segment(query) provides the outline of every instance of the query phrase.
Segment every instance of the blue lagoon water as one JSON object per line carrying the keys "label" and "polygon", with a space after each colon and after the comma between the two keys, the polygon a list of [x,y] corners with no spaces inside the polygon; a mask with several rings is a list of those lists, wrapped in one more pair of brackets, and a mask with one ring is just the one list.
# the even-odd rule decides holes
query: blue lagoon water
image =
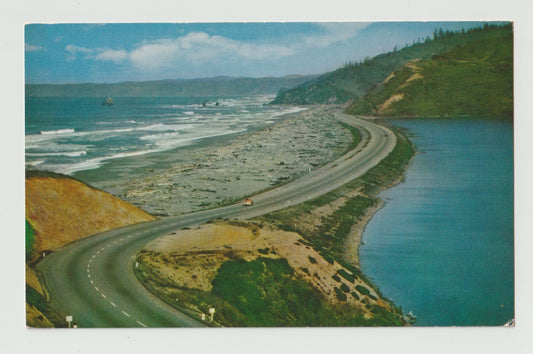
{"label": "blue lagoon water", "polygon": [[381,194],[387,205],[377,213],[368,225],[363,236],[365,244],[360,247],[360,260],[364,273],[370,276],[385,296],[391,299],[406,312],[412,311],[417,317],[416,326],[457,326],[502,325],[514,317],[514,239],[513,208],[513,123],[471,120],[401,120],[392,123],[407,129],[419,151],[407,172],[405,182]]}

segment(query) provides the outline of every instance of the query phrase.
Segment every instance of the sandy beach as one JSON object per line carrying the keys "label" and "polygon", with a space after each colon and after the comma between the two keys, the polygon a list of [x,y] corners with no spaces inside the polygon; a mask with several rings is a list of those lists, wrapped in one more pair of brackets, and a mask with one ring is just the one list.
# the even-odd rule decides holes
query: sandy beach
{"label": "sandy beach", "polygon": [[237,201],[258,192],[287,182],[305,174],[318,167],[337,158],[345,152],[352,139],[350,132],[339,125],[333,117],[334,107],[314,107],[310,110],[288,114],[279,122],[260,131],[245,133],[225,142],[219,138],[215,142],[205,141],[190,147],[182,148],[156,156],[151,156],[151,165],[139,163],[140,168],[134,164],[116,165],[109,178],[100,178],[90,183],[119,197],[154,215],[161,217],[178,215]]}

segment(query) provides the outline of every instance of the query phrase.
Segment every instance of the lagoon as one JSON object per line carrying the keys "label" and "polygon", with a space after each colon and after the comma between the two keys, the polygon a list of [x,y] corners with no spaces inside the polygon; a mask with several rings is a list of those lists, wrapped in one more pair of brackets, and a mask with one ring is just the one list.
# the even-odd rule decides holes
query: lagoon
{"label": "lagoon", "polygon": [[502,325],[514,317],[514,244],[513,173],[513,126],[510,122],[457,119],[406,120],[392,120],[393,125],[406,129],[417,147],[418,152],[407,172],[405,182],[380,194],[387,204],[373,218],[367,226],[359,252],[362,270],[380,289],[382,293],[407,313],[411,310],[417,317],[416,326],[491,326]]}

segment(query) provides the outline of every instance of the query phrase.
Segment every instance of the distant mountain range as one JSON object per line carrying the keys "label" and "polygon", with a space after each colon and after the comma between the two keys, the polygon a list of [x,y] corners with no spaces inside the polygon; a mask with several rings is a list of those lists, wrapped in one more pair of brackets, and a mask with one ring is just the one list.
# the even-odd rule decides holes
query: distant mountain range
{"label": "distant mountain range", "polygon": [[346,112],[352,114],[382,116],[455,116],[461,115],[491,118],[508,118],[513,116],[513,34],[512,23],[500,25],[487,25],[467,31],[452,32],[439,30],[435,31],[432,38],[428,37],[411,45],[356,63],[350,63],[336,70],[299,85],[292,89],[281,91],[271,104],[313,104],[346,103],[350,104]]}
{"label": "distant mountain range", "polygon": [[275,94],[280,90],[292,88],[302,83],[315,78],[319,75],[309,75],[305,76],[294,75],[285,77],[245,78],[220,77],[200,79],[182,79],[136,82],[126,82],[107,84],[92,83],[76,84],[26,84],[26,96],[31,97],[138,97],[173,97],[177,96],[188,97],[233,96],[247,96],[252,95]]}

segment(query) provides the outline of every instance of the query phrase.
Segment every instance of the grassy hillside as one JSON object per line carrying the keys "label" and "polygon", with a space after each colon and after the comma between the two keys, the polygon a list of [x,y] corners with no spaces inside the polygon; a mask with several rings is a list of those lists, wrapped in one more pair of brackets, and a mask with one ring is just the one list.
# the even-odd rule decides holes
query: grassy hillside
{"label": "grassy hillside", "polygon": [[511,33],[512,29],[510,25],[507,26],[487,26],[467,31],[451,32],[436,31],[432,39],[428,37],[422,42],[415,43],[404,48],[370,58],[358,63],[352,63],[300,85],[290,90],[280,91],[271,104],[312,104],[345,103],[364,95],[377,84],[381,83],[394,71],[400,68],[412,60],[419,59],[429,59],[438,54],[446,53],[458,46],[463,46],[469,43],[485,39],[503,37]]}
{"label": "grassy hillside", "polygon": [[459,46],[448,52],[435,56],[429,60],[412,61],[394,72],[381,84],[373,88],[367,95],[357,100],[347,109],[347,113],[365,115],[388,116],[466,116],[488,118],[503,118],[512,119],[513,113],[513,40],[512,31],[508,30],[497,36],[487,36],[483,39]]}
{"label": "grassy hillside", "polygon": [[216,307],[215,325],[244,327],[257,326],[279,327],[284,326],[398,326],[406,324],[401,312],[386,300],[379,296],[369,283],[344,266],[331,259],[327,260],[296,233],[279,230],[267,224],[244,221],[229,220],[213,222],[194,229],[177,230],[147,244],[137,257],[139,265],[135,273],[147,288],[168,303],[181,309],[198,318],[207,313],[210,307]]}

